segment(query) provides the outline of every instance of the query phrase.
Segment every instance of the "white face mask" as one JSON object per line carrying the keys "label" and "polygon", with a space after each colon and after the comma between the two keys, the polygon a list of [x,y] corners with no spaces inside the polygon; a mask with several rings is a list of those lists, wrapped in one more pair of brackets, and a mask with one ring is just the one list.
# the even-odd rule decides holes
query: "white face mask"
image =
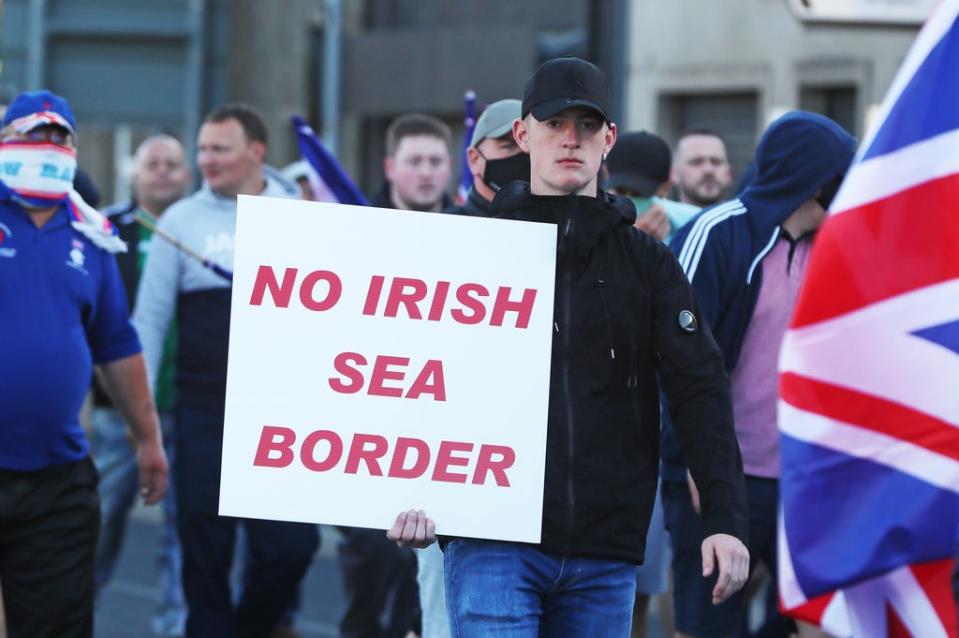
{"label": "white face mask", "polygon": [[0,180],[17,195],[17,198],[27,206],[37,208],[53,206],[64,201],[73,187],[73,181],[76,168],[76,151],[46,142],[29,142],[16,141],[0,143]]}

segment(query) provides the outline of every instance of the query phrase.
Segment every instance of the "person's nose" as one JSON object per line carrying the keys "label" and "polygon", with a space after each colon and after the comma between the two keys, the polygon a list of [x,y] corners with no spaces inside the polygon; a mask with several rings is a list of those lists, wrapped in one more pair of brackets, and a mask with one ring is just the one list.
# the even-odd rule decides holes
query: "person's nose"
{"label": "person's nose", "polygon": [[571,123],[567,123],[562,130],[562,143],[564,148],[577,148],[580,144],[580,140],[579,133],[576,126]]}

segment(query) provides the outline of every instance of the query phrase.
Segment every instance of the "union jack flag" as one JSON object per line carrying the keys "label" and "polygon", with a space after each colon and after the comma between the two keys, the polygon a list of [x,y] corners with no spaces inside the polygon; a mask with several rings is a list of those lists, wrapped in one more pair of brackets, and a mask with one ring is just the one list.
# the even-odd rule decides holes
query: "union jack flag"
{"label": "union jack flag", "polygon": [[959,0],[942,1],[920,33],[890,89],[875,125],[866,137],[818,235],[800,297],[780,354],[781,512],[779,547],[780,601],[787,613],[815,622],[837,635],[864,637],[911,636],[917,638],[957,636],[957,613],[950,582],[959,538]]}

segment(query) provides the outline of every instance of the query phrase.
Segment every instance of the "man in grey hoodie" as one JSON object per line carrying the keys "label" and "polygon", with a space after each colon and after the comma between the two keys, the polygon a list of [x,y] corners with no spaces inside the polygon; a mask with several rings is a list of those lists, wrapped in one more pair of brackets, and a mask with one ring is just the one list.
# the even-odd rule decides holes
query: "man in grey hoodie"
{"label": "man in grey hoodie", "polygon": [[[167,332],[175,312],[177,337],[175,450],[180,478],[177,490],[178,528],[183,555],[183,586],[189,609],[186,637],[268,636],[292,599],[319,543],[315,525],[219,517],[218,508],[230,312],[231,282],[221,274],[164,241],[154,241],[146,263],[134,312],[134,323],[142,340],[151,380],[156,378]],[[233,103],[214,110],[205,119],[198,136],[197,162],[205,183],[199,191],[168,208],[157,228],[218,266],[221,273],[228,273],[233,266],[237,200],[239,193],[292,198],[296,192],[283,186],[264,166],[267,139],[264,121],[252,107]],[[232,605],[228,582],[237,523],[244,525],[249,549],[242,595],[236,608]]]}

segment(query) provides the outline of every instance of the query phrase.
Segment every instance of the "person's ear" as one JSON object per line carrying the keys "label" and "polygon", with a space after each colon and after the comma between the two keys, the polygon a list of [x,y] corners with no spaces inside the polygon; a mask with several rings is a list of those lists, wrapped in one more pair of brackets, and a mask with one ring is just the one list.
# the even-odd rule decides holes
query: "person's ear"
{"label": "person's ear", "polygon": [[524,152],[528,154],[530,153],[529,141],[528,137],[529,133],[527,128],[526,123],[523,119],[516,119],[513,124],[513,135],[519,148]]}
{"label": "person's ear", "polygon": [[266,147],[264,143],[259,141],[253,141],[250,145],[250,149],[257,161],[261,163],[265,160]]}
{"label": "person's ear", "polygon": [[615,123],[610,122],[607,127],[605,134],[604,159],[612,149],[615,144],[617,137],[617,128]]}
{"label": "person's ear", "polygon": [[477,178],[481,179],[485,170],[485,160],[480,153],[475,147],[468,147],[466,157],[468,166],[472,175]]}
{"label": "person's ear", "polygon": [[387,155],[384,159],[384,173],[386,178],[388,182],[393,182],[393,179],[395,166],[394,157]]}

